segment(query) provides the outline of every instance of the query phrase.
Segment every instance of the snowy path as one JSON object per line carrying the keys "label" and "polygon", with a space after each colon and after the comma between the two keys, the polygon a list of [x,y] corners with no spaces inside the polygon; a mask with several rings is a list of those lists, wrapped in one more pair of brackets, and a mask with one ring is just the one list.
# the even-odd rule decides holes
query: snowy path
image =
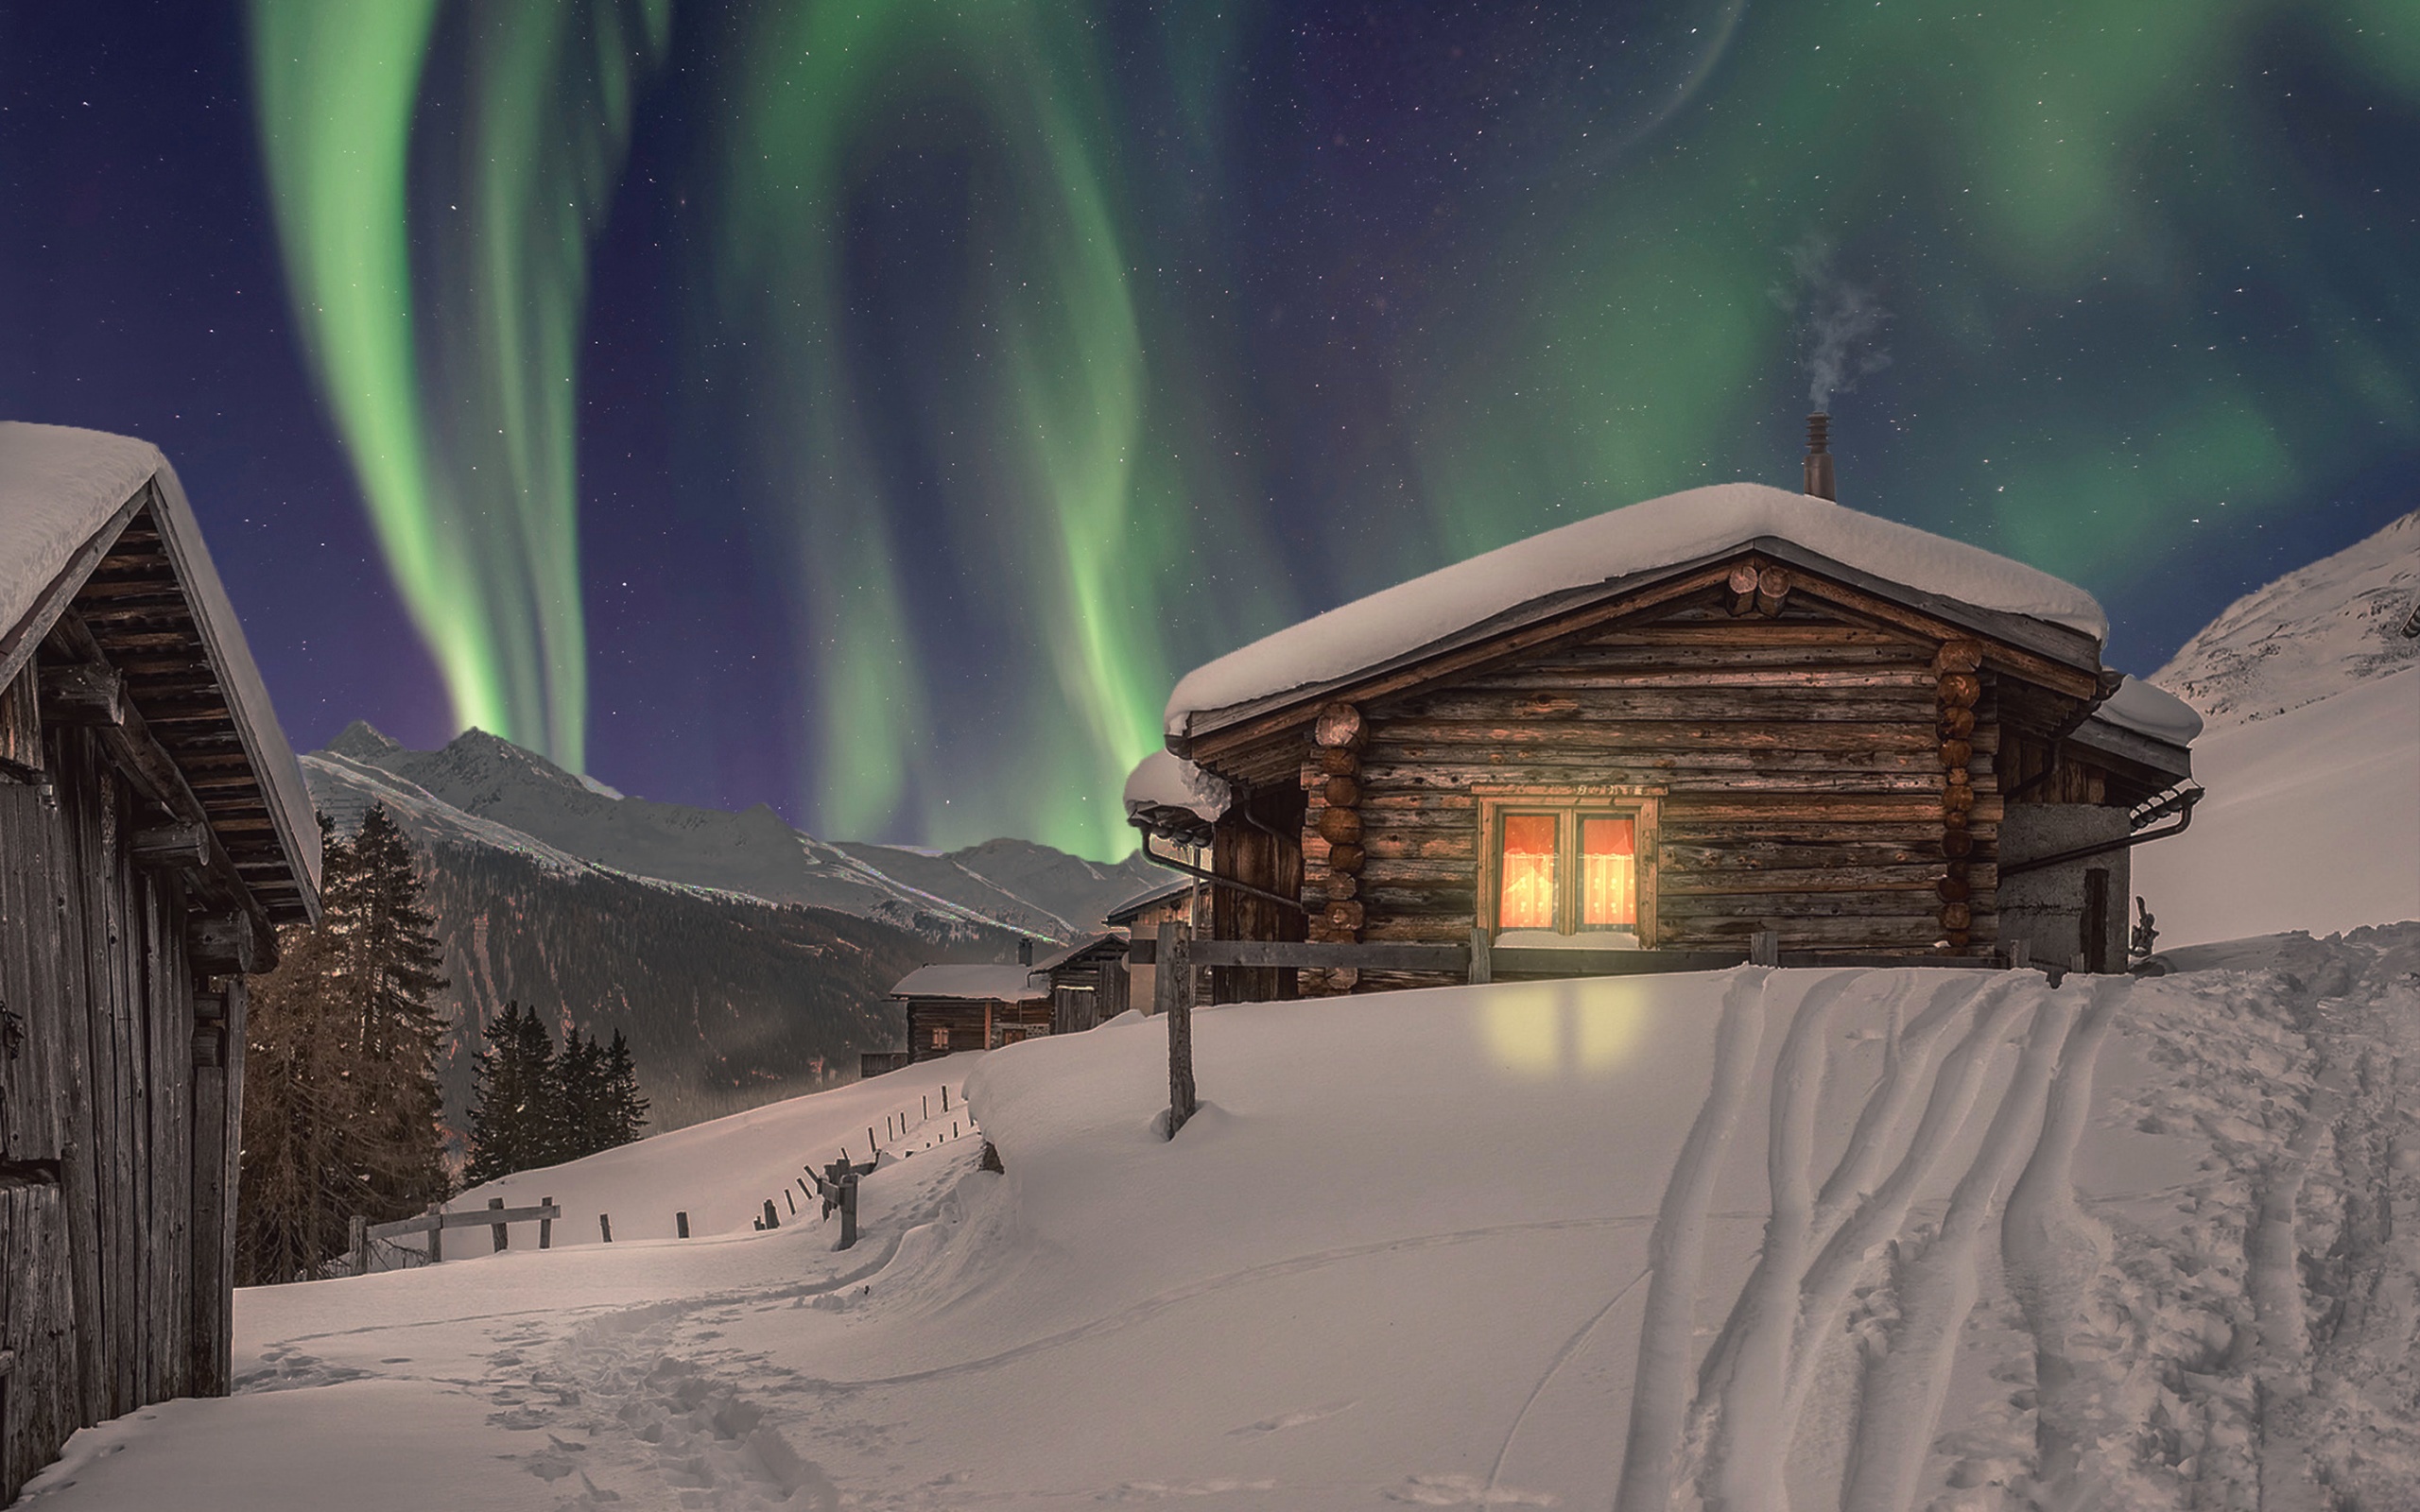
{"label": "snowy path", "polygon": [[[2420,925],[2348,942],[2269,941],[2179,959],[2192,972],[2148,982],[1944,971],[1789,971],[1475,988],[1205,1011],[1196,1022],[1205,1108],[1175,1143],[1151,1133],[1166,1056],[1156,1025],[1120,1026],[979,1057],[967,1083],[1008,1172],[977,1171],[974,1141],[936,1146],[868,1180],[865,1245],[837,1255],[822,1225],[506,1255],[243,1297],[244,1387],[227,1402],[176,1402],[84,1435],[28,1496],[44,1512],[160,1504],[198,1510],[346,1507],[1042,1509],[1110,1503],[1307,1512],[1401,1505],[2017,1512],[2020,1507],[2420,1507],[2420,1265],[2408,1217],[2420,1198]],[[665,1198],[767,1172],[894,1091],[877,1085],[616,1153],[618,1187]]]}

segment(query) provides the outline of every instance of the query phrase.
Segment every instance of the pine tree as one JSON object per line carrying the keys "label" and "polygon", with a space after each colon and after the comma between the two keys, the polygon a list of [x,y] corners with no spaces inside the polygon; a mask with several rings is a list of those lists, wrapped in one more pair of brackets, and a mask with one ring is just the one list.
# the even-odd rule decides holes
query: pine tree
{"label": "pine tree", "polygon": [[604,1126],[606,1138],[601,1147],[608,1148],[635,1142],[645,1122],[649,1101],[641,1095],[635,1069],[627,1040],[617,1027],[604,1057],[608,1091]]}
{"label": "pine tree", "polygon": [[605,1125],[610,1093],[604,1048],[593,1038],[583,1039],[576,1028],[568,1033],[563,1050],[556,1062],[554,1112],[555,1161],[573,1160],[605,1148],[609,1142]]}
{"label": "pine tree", "polygon": [[488,1046],[477,1054],[475,1064],[475,1088],[471,1113],[472,1156],[465,1172],[466,1185],[478,1185],[519,1171],[547,1164],[557,1138],[550,1126],[556,1096],[552,1074],[552,1052],[544,1022],[533,1009],[525,1012],[516,1000],[483,1030]]}
{"label": "pine tree", "polygon": [[242,1171],[239,1191],[238,1279],[249,1285],[314,1275],[343,1247],[350,1217],[384,1222],[420,1211],[450,1191],[440,1142],[435,1045],[442,1026],[427,999],[443,985],[431,919],[423,904],[407,844],[382,809],[372,808],[355,837],[340,840],[322,815],[321,921],[281,932],[281,966],[253,985],[248,1028]]}

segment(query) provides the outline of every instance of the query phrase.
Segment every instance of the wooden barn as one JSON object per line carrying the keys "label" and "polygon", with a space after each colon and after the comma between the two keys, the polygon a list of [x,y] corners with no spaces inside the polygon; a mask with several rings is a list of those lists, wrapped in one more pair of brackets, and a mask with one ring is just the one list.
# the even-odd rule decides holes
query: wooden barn
{"label": "wooden barn", "polygon": [[[1131,941],[1155,938],[1159,925],[1167,921],[1190,926],[1208,923],[1200,898],[1205,885],[1190,877],[1182,877],[1130,899],[1106,913],[1103,923],[1125,932]],[[1156,965],[1149,961],[1137,963],[1129,947],[1128,972],[1131,1003],[1150,1012],[1155,996]]]}
{"label": "wooden barn", "polygon": [[1125,960],[1128,945],[1123,934],[1103,932],[1083,937],[1033,958],[1029,970],[1048,987],[1051,998],[1051,1032],[1063,1034],[1091,1029],[1125,1011],[1130,1002],[1130,981]]}
{"label": "wooden barn", "polygon": [[[1126,805],[1138,826],[1184,844],[1211,828],[1213,938],[1740,953],[1768,930],[1785,952],[1833,956],[1981,956],[2020,936],[2040,959],[2123,969],[2127,848],[2189,820],[2191,711],[2101,666],[2105,616],[2084,592],[2021,564],[1806,493],[1735,483],[1653,499],[1518,542],[1292,626],[1189,674],[1169,701],[1166,743],[1178,763],[1130,785]],[[1440,981],[1343,969],[1302,971],[1305,993]],[[1291,971],[1229,968],[1219,999],[1295,991]]]}
{"label": "wooden barn", "polygon": [[174,472],[149,444],[95,432],[0,423],[0,1502],[7,1502],[74,1430],[170,1397],[225,1394],[230,1386],[232,1270],[247,974],[274,965],[274,925],[316,918],[320,835],[302,781]]}
{"label": "wooden barn", "polygon": [[905,1003],[908,1038],[907,1063],[925,1061],[961,1051],[989,1049],[1052,1032],[1052,992],[1046,982],[1037,982],[1030,963],[924,966],[899,981],[889,995]]}

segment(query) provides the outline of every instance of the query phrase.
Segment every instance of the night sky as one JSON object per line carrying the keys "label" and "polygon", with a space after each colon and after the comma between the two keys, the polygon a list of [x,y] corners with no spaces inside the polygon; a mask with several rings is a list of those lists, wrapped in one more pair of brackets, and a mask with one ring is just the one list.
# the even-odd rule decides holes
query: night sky
{"label": "night sky", "polygon": [[2107,4],[1086,4],[1080,0],[851,0],[748,6],[491,0],[128,4],[0,0],[0,415],[143,435],[178,464],[298,749],[361,717],[417,746],[479,724],[638,795],[736,809],[762,801],[821,835],[952,845],[1015,833],[1102,857],[1132,849],[1115,799],[1178,673],[1260,632],[1466,554],[1640,498],[1739,476],[1795,487],[1804,414],[1829,373],[1841,502],[1999,550],[2086,586],[2112,612],[2111,663],[2147,673],[2237,593],[2371,532],[2420,495],[2420,21],[2411,0]]}

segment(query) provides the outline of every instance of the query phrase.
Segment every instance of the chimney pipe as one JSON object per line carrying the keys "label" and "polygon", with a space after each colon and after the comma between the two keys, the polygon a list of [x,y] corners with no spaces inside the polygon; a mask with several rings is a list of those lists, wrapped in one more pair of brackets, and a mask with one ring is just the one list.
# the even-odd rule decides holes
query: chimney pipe
{"label": "chimney pipe", "polygon": [[1833,456],[1828,452],[1828,413],[1817,412],[1808,416],[1807,422],[1807,453],[1804,460],[1804,493],[1830,501],[1836,501]]}
{"label": "chimney pipe", "polygon": [[1018,947],[1018,964],[1030,966],[1033,960],[1034,943],[1032,937],[1025,937],[1020,939]]}

